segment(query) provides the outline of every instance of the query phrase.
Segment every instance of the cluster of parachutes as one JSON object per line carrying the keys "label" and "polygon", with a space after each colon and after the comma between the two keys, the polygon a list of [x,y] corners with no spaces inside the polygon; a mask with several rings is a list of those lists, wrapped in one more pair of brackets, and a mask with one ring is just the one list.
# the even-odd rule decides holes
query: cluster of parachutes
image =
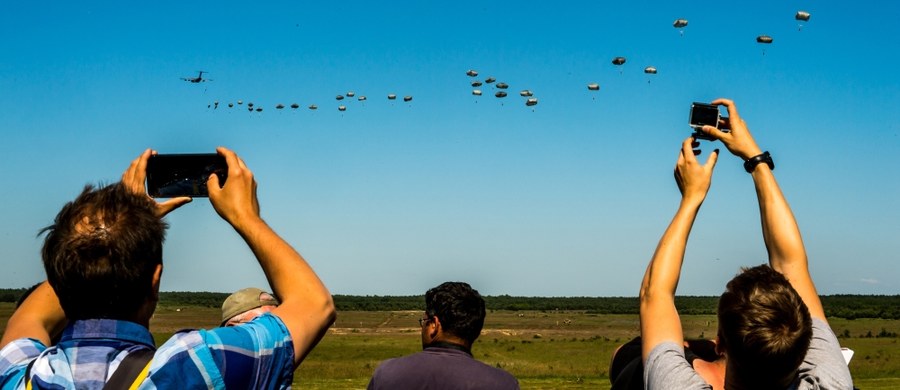
{"label": "cluster of parachutes", "polygon": [[[339,102],[343,101],[345,98],[349,100],[355,97],[358,102],[364,102],[368,100],[367,96],[361,95],[357,97],[355,92],[349,91],[345,94],[336,95],[335,99]],[[246,107],[249,112],[262,112],[264,108],[251,102],[247,102]],[[219,101],[215,101],[206,107],[216,110],[219,105]],[[288,107],[295,110],[301,107],[299,103],[291,103]],[[285,104],[279,103],[273,107],[278,110],[281,110],[286,108]],[[392,93],[387,95],[387,99],[392,101],[397,99],[397,95]],[[410,102],[414,99],[410,94],[402,98],[404,102]],[[343,112],[347,110],[347,105],[341,104],[336,108],[340,111]],[[314,104],[310,104],[307,108],[312,111],[318,110],[318,105]],[[229,102],[227,105],[228,108],[235,108],[235,103]],[[236,105],[243,106],[244,104],[243,100],[237,100]]]}
{"label": "cluster of parachutes", "polygon": [[[466,75],[473,79],[470,83],[472,90],[471,95],[478,97],[484,95],[481,87],[486,84],[493,85],[495,98],[501,99],[508,96],[507,90],[510,86],[503,82],[499,82],[493,77],[487,77],[483,81],[475,79],[480,73],[473,69],[466,71]],[[539,102],[531,90],[523,89],[518,94],[525,99],[524,104],[528,107],[535,107]],[[368,98],[364,95],[356,96],[355,92],[349,91],[345,94],[334,97],[339,102],[356,97],[357,102],[365,102]],[[794,15],[799,24],[798,29],[802,29],[804,23],[809,21],[811,14],[806,11],[799,11]],[[677,29],[682,36],[689,23],[687,19],[678,18],[673,23],[673,27]],[[774,40],[771,36],[763,34],[756,37],[756,42],[765,45],[772,44]],[[620,68],[622,74],[622,67],[627,61],[627,57],[617,56],[612,59],[611,63],[615,66]],[[262,112],[263,108],[249,101],[246,105],[249,112]],[[646,75],[655,75],[659,72],[655,66],[646,66],[643,70]],[[587,83],[587,90],[592,91],[599,91],[600,86],[597,82]],[[208,106],[208,108],[217,109],[220,103],[216,101]],[[410,94],[402,98],[404,102],[411,102],[413,98]],[[392,101],[397,99],[397,94],[388,94],[387,99]],[[308,110],[318,110],[318,105],[312,104],[308,106]],[[337,108],[342,112],[347,110],[346,105],[340,104]],[[281,110],[285,108],[284,104],[275,104],[275,109]],[[301,105],[294,103],[288,106],[292,109],[298,109]],[[235,103],[227,103],[228,108],[233,108]],[[237,100],[237,105],[243,105],[243,100]],[[201,80],[202,72],[196,79]],[[184,79],[195,83],[193,79]]]}
{"label": "cluster of parachutes", "polygon": [[[479,80],[473,80],[470,84],[473,89],[471,94],[474,96],[482,96],[484,92],[480,89],[484,84],[493,85],[497,90],[494,94],[495,97],[501,99],[507,97],[508,93],[506,91],[510,86],[504,82],[496,82],[495,77],[487,77],[483,82]],[[519,92],[520,96],[526,99],[524,104],[528,107],[532,107],[538,104],[538,99],[536,98],[531,90],[526,89]],[[470,69],[465,74],[471,78],[476,78],[479,74],[477,70]]]}

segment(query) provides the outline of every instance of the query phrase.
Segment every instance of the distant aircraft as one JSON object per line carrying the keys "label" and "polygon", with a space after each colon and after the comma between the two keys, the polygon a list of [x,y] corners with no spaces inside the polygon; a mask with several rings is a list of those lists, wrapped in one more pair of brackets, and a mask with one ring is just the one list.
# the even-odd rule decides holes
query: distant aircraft
{"label": "distant aircraft", "polygon": [[198,76],[193,78],[187,77],[183,77],[180,79],[193,83],[200,83],[208,81],[213,81],[209,79],[204,79],[202,76],[203,73],[207,73],[209,72],[202,71],[198,71]]}

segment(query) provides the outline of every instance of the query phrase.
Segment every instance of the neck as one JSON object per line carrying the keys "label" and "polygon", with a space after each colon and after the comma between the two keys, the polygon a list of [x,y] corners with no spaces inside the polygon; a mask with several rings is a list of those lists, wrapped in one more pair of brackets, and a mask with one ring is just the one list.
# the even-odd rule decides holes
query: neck
{"label": "neck", "polygon": [[453,349],[461,351],[471,355],[471,350],[470,346],[448,341],[434,341],[425,346],[430,349],[431,347],[438,348],[442,348]]}

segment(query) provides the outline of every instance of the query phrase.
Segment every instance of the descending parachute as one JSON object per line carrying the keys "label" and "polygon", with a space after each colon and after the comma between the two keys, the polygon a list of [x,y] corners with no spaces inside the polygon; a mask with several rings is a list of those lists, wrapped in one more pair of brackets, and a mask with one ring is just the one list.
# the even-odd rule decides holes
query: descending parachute
{"label": "descending parachute", "polygon": [[618,66],[622,65],[626,62],[626,58],[624,57],[616,57],[612,60],[612,64]]}
{"label": "descending parachute", "polygon": [[489,84],[494,82],[497,80],[493,77],[488,77],[484,82]]}
{"label": "descending parachute", "polygon": [[289,106],[293,109],[295,109],[299,108],[299,104],[295,103],[294,103]]}
{"label": "descending parachute", "polygon": [[804,23],[809,21],[810,17],[811,16],[809,12],[803,11],[798,11],[795,16],[795,20],[799,21],[798,22],[798,31],[802,30]]}
{"label": "descending parachute", "polygon": [[[756,42],[762,44],[770,44],[773,42],[773,38],[767,35],[760,35],[756,38]],[[765,55],[765,50],[764,48],[762,54]]]}
{"label": "descending parachute", "polygon": [[238,105],[242,105],[243,103],[243,101],[242,100],[238,100],[237,103]]}
{"label": "descending parachute", "polygon": [[277,109],[283,109],[285,106],[284,105],[279,103],[280,104],[278,104],[274,107]]}
{"label": "descending parachute", "polygon": [[346,94],[347,97],[354,97],[355,95],[356,94],[352,91],[348,91]]}
{"label": "descending parachute", "polygon": [[262,107],[258,107],[254,110],[256,110],[256,112],[262,112],[263,110],[263,108]]}
{"label": "descending parachute", "polygon": [[342,112],[345,111],[346,111],[346,106],[342,105],[340,105],[339,107],[338,105],[338,110]]}
{"label": "descending parachute", "polygon": [[476,89],[472,91],[472,95],[478,96],[482,96],[482,91],[477,89]]}
{"label": "descending parachute", "polygon": [[[649,66],[644,69],[644,73],[649,75],[653,75],[657,74],[657,70],[656,68],[652,66]],[[648,85],[650,82],[650,78],[647,79]]]}
{"label": "descending parachute", "polygon": [[251,108],[255,105],[251,102],[248,102],[247,106],[250,108]]}
{"label": "descending parachute", "polygon": [[344,96],[342,95],[338,95],[334,98],[339,101],[344,99]]}
{"label": "descending parachute", "polygon": [[529,90],[523,90],[518,94],[523,97],[529,97],[533,96],[533,92]]}
{"label": "descending parachute", "polygon": [[497,89],[507,89],[509,87],[508,84],[501,82],[500,82],[495,85]]}
{"label": "descending parachute", "polygon": [[673,27],[677,28],[678,29],[681,36],[683,36],[684,32],[684,26],[685,28],[688,24],[688,20],[684,19],[676,19],[673,23]]}
{"label": "descending parachute", "polygon": [[474,70],[471,69],[466,72],[467,76],[473,77],[477,77],[478,76],[478,72],[475,70]]}
{"label": "descending parachute", "polygon": [[528,98],[525,104],[530,107],[533,106],[537,105],[538,101],[537,98]]}
{"label": "descending parachute", "polygon": [[595,83],[591,83],[587,85],[588,90],[593,91],[598,91],[599,89],[599,84]]}
{"label": "descending parachute", "polygon": [[507,93],[503,91],[499,91],[495,93],[495,97],[500,98],[506,97],[507,95]]}
{"label": "descending parachute", "polygon": [[366,101],[367,99],[367,97],[365,96],[359,96],[358,99],[358,101]]}
{"label": "descending parachute", "polygon": [[414,98],[411,96],[406,96],[403,98],[404,102],[409,102]]}
{"label": "descending parachute", "polygon": [[481,87],[483,85],[481,81],[473,81],[471,84],[472,87],[474,88]]}
{"label": "descending parachute", "polygon": [[313,104],[309,106],[308,109],[313,110],[317,110],[318,107],[314,104]]}
{"label": "descending parachute", "polygon": [[395,100],[397,96],[394,94],[388,94],[387,97],[390,100]]}
{"label": "descending parachute", "polygon": [[232,103],[228,103],[228,107],[231,108],[235,105]]}

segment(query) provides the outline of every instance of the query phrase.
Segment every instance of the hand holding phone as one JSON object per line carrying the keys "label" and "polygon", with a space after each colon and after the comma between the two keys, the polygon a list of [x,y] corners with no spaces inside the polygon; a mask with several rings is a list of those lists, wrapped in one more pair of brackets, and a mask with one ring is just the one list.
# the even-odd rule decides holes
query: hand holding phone
{"label": "hand holding phone", "polygon": [[227,164],[224,157],[215,153],[207,154],[161,154],[151,155],[147,162],[146,176],[147,180],[147,191],[150,196],[156,198],[170,198],[183,196],[192,197],[208,197],[207,180],[211,174],[217,175],[219,184],[222,187],[227,179]]}

